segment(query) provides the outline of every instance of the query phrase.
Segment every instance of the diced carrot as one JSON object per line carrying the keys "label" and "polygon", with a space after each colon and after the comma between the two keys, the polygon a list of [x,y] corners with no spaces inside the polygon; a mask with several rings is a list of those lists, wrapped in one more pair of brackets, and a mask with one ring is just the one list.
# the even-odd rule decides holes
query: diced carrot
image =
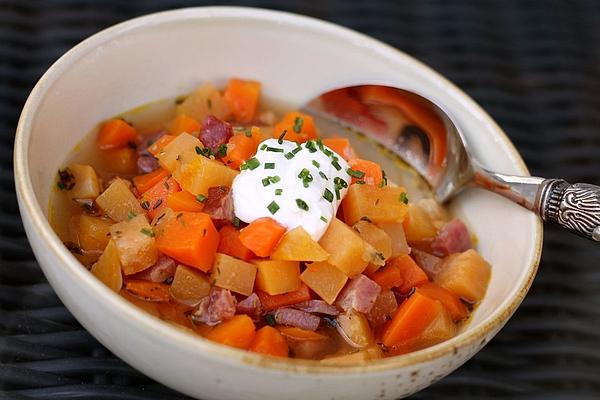
{"label": "diced carrot", "polygon": [[273,130],[273,136],[277,138],[285,132],[286,132],[284,138],[286,140],[302,143],[317,137],[316,128],[312,117],[308,115],[297,112],[288,112],[280,122],[276,124]]}
{"label": "diced carrot", "polygon": [[395,313],[391,320],[384,328],[382,332],[382,342],[387,346],[396,346],[417,339],[435,318],[440,311],[441,305],[439,302],[417,292],[404,301]]}
{"label": "diced carrot", "polygon": [[360,178],[352,177],[352,183],[356,183],[358,181],[362,181],[367,184],[374,185],[379,185],[383,178],[383,173],[380,165],[372,161],[355,158],[348,161],[348,165],[352,170],[357,171],[364,173],[364,176]]}
{"label": "diced carrot", "polygon": [[133,179],[133,183],[135,187],[140,195],[144,194],[146,192],[169,175],[168,171],[162,168],[160,168],[152,172],[136,176]]}
{"label": "diced carrot", "polygon": [[258,104],[260,95],[261,85],[259,82],[247,80],[235,79],[231,79],[224,93],[224,98],[231,108],[236,121],[243,123],[248,123],[253,120]]}
{"label": "diced carrot", "polygon": [[170,123],[169,130],[169,134],[176,136],[184,132],[189,134],[196,133],[200,132],[201,125],[198,121],[190,117],[185,114],[180,114]]}
{"label": "diced carrot", "polygon": [[323,144],[331,149],[348,161],[357,157],[354,150],[351,146],[349,141],[347,138],[337,137],[333,137],[329,138],[323,138]]}
{"label": "diced carrot", "polygon": [[327,340],[327,336],[316,332],[296,327],[286,326],[279,326],[278,329],[282,335],[292,340],[299,341],[316,341]]}
{"label": "diced carrot", "polygon": [[381,268],[372,274],[370,278],[384,289],[389,289],[403,285],[403,280],[399,268],[395,265],[391,264]]}
{"label": "diced carrot", "polygon": [[177,192],[171,193],[167,196],[167,207],[171,208],[174,211],[180,211],[199,212],[203,210],[204,204],[197,199],[194,195],[187,191],[182,190]]}
{"label": "diced carrot", "polygon": [[270,326],[265,326],[258,330],[249,348],[250,351],[280,357],[288,357],[289,349],[286,340],[278,330]]}
{"label": "diced carrot", "polygon": [[239,239],[245,246],[257,255],[261,257],[268,257],[273,251],[281,238],[287,230],[277,222],[271,218],[265,217],[254,221],[240,231]]}
{"label": "diced carrot", "polygon": [[258,127],[252,127],[248,136],[244,133],[233,135],[229,140],[227,146],[227,154],[221,159],[225,164],[233,168],[238,169],[242,163],[253,156],[256,152],[258,146],[262,140],[262,136]]}
{"label": "diced carrot", "polygon": [[239,239],[240,233],[233,225],[224,225],[220,231],[220,240],[218,250],[218,252],[246,261],[250,261],[257,256],[249,249],[245,247]]}
{"label": "diced carrot", "polygon": [[176,217],[164,222],[156,236],[156,245],[158,250],[182,263],[199,269],[205,272],[210,271],[214,260],[219,240],[219,234],[209,216],[204,213],[180,212]]}
{"label": "diced carrot", "polygon": [[157,301],[166,302],[170,300],[169,289],[169,285],[163,283],[159,283],[143,280],[126,280],[124,283],[124,289],[131,294],[139,298],[149,301]]}
{"label": "diced carrot", "polygon": [[457,321],[465,319],[470,314],[466,306],[457,295],[442,287],[431,282],[427,282],[417,286],[417,292],[418,292],[435,300],[439,300],[446,308],[453,320]]}
{"label": "diced carrot", "polygon": [[263,310],[267,312],[278,308],[310,300],[311,298],[311,294],[309,288],[303,282],[301,286],[298,290],[278,295],[269,295],[267,292],[257,291]]}
{"label": "diced carrot", "polygon": [[124,175],[135,174],[138,170],[137,165],[138,155],[135,149],[128,147],[122,147],[120,148],[116,148],[104,150],[101,151],[100,159],[105,169],[110,170],[113,174]]}
{"label": "diced carrot", "polygon": [[123,120],[121,119],[113,119],[106,122],[101,126],[97,139],[98,147],[103,150],[125,147],[131,142],[135,142],[137,139],[137,134],[136,129]]}
{"label": "diced carrot", "polygon": [[255,326],[251,318],[243,313],[235,316],[229,320],[221,323],[206,334],[206,338],[219,343],[242,349],[248,349],[256,336]]}
{"label": "diced carrot", "polygon": [[158,182],[143,194],[140,199],[143,208],[146,209],[150,220],[154,219],[158,215],[167,207],[167,198],[169,194],[177,192],[181,190],[178,183],[171,177],[165,177]]}
{"label": "diced carrot", "polygon": [[402,279],[402,284],[398,287],[400,291],[406,293],[416,286],[423,283],[428,282],[428,277],[426,274],[409,255],[402,255],[388,261],[388,265],[393,265],[398,268]]}
{"label": "diced carrot", "polygon": [[164,147],[168,145],[170,142],[174,140],[176,136],[170,135],[163,135],[157,140],[147,148],[147,149],[149,153],[156,157]]}

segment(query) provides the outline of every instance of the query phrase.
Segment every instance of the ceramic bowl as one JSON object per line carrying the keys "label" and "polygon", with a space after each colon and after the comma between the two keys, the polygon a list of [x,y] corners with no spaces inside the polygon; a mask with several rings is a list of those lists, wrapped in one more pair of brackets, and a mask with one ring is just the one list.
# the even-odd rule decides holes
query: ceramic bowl
{"label": "ceramic bowl", "polygon": [[70,254],[51,228],[47,220],[48,204],[56,172],[70,150],[100,121],[149,101],[187,93],[206,80],[223,86],[229,77],[238,76],[262,81],[265,95],[297,107],[325,90],[348,85],[374,83],[401,87],[425,94],[451,113],[467,136],[477,157],[490,169],[507,173],[528,175],[525,164],[503,132],[475,102],[436,72],[396,49],[351,30],[311,18],[280,12],[235,7],[210,7],[170,11],[130,20],[94,35],[67,52],[41,78],[27,100],[18,125],[14,153],[16,188],[21,214],[31,246],[45,274],[62,301],[89,332],[119,357],[154,379],[191,396],[206,399],[328,399],[389,399],[409,395],[446,376],[480,350],[503,326],[522,301],[535,275],[543,237],[539,218],[498,196],[474,189],[465,192],[451,204],[452,211],[465,219],[479,239],[477,248],[494,267],[488,292],[466,327],[453,339],[411,354],[348,367],[322,365],[315,361],[274,359],[222,346],[178,329],[143,312],[104,286]]}

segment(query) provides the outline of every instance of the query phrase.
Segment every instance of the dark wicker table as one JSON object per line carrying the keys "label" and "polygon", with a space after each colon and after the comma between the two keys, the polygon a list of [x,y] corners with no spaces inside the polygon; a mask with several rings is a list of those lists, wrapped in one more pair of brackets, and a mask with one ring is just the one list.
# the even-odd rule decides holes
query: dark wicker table
{"label": "dark wicker table", "polygon": [[[600,1],[443,1],[412,1],[273,0],[269,1],[222,2],[298,12],[329,20],[374,36],[413,55],[444,74],[473,96],[504,128],[523,155],[533,174],[600,184]],[[48,1],[0,0],[0,399],[180,399],[184,397],[144,377],[102,347],[76,321],[63,306],[45,280],[31,252],[18,215],[12,172],[12,148],[15,128],[22,105],[37,79],[56,58],[82,39],[110,25],[135,16],[169,8],[213,3],[201,1],[96,1],[52,0]],[[516,315],[492,342],[461,369],[413,398],[477,399],[494,398],[527,399],[600,399],[600,245],[585,241],[551,227],[546,227],[544,251],[539,273],[530,293]]]}

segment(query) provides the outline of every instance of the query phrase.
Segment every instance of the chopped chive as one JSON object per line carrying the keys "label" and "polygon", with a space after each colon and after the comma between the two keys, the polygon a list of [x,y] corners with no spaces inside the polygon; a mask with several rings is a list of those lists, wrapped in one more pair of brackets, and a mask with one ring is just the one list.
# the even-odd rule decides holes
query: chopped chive
{"label": "chopped chive", "polygon": [[207,197],[206,196],[202,194],[199,194],[195,197],[198,202],[203,203],[207,200]]}
{"label": "chopped chive", "polygon": [[335,187],[335,189],[336,199],[339,200],[341,199],[340,189],[337,187]]}
{"label": "chopped chive", "polygon": [[280,196],[278,195],[282,195],[282,193],[283,189],[279,188],[275,190],[275,195]]}
{"label": "chopped chive", "polygon": [[408,204],[409,200],[406,192],[402,192],[399,197],[399,201],[405,204]]}
{"label": "chopped chive", "polygon": [[321,220],[326,223],[328,222],[328,219],[326,217],[322,216],[321,215],[320,220]]}
{"label": "chopped chive", "polygon": [[153,237],[155,236],[154,232],[150,229],[146,228],[143,228],[139,231],[143,234],[149,237]]}
{"label": "chopped chive", "polygon": [[304,120],[300,117],[296,117],[294,121],[293,129],[295,133],[300,133],[303,125]]}
{"label": "chopped chive", "polygon": [[322,152],[329,157],[333,156],[334,153],[330,150],[326,148],[324,148],[323,147]]}
{"label": "chopped chive", "polygon": [[203,153],[201,148],[198,145],[197,147],[196,145],[195,150],[198,155],[201,155]]}
{"label": "chopped chive", "polygon": [[128,211],[127,215],[128,219],[132,219],[136,217],[136,214],[134,212],[130,211]]}
{"label": "chopped chive", "polygon": [[315,167],[320,168],[320,163],[315,160],[312,160],[312,163]]}
{"label": "chopped chive", "polygon": [[274,183],[273,184],[278,182],[281,180],[280,176],[276,176],[278,175],[274,176],[269,176],[263,179],[262,178],[262,183],[265,187],[272,183]]}
{"label": "chopped chive", "polygon": [[321,138],[318,138],[316,141],[316,143],[319,149],[322,150],[324,149],[324,146]]}
{"label": "chopped chive", "polygon": [[319,171],[319,175],[325,180],[328,180],[328,178],[326,174],[321,171]]}
{"label": "chopped chive", "polygon": [[309,206],[308,205],[304,200],[300,199],[296,199],[296,203],[298,207],[299,208],[305,211],[307,211],[309,210]]}
{"label": "chopped chive", "polygon": [[254,157],[245,162],[240,168],[241,170],[250,169],[248,170],[253,170],[257,168],[260,164],[260,161]]}
{"label": "chopped chive", "polygon": [[241,227],[240,226],[240,222],[241,222],[239,218],[238,217],[234,217],[232,221],[233,226],[237,228]]}
{"label": "chopped chive", "polygon": [[387,178],[386,174],[384,170],[382,170],[382,180],[379,184],[378,186],[381,188],[385,186],[387,186]]}
{"label": "chopped chive", "polygon": [[252,131],[250,129],[246,129],[244,133],[246,137],[252,137]]}
{"label": "chopped chive", "polygon": [[227,153],[227,146],[226,144],[222,144],[218,147],[217,152],[217,153],[220,157],[224,157]]}
{"label": "chopped chive", "polygon": [[278,204],[274,201],[272,201],[267,207],[271,214],[275,214],[280,208]]}
{"label": "chopped chive", "polygon": [[291,151],[293,152],[291,153],[296,154],[302,150],[302,147],[298,145],[298,146]]}
{"label": "chopped chive", "polygon": [[261,180],[263,187],[265,187],[269,185],[270,185],[270,181],[268,177]]}
{"label": "chopped chive", "polygon": [[281,180],[280,176],[276,176],[278,175],[274,176],[271,176],[270,179],[271,183],[276,183],[280,181]]}
{"label": "chopped chive", "polygon": [[331,164],[332,164],[337,171],[340,171],[341,169],[341,167],[337,160],[338,159],[334,159]]}
{"label": "chopped chive", "polygon": [[365,175],[365,172],[358,170],[353,170],[352,168],[348,168],[347,171],[348,174],[353,177],[358,179],[362,179]]}
{"label": "chopped chive", "polygon": [[265,323],[270,326],[274,326],[276,325],[276,321],[274,315],[272,314],[266,314],[264,318],[265,319]]}
{"label": "chopped chive", "polygon": [[367,183],[363,180],[359,180],[354,183],[358,184],[363,184]]}
{"label": "chopped chive", "polygon": [[305,143],[305,147],[312,153],[316,152],[317,150],[316,146],[314,141],[309,141]]}
{"label": "chopped chive", "polygon": [[265,163],[264,165],[264,169],[275,169],[275,163]]}
{"label": "chopped chive", "polygon": [[333,194],[330,190],[326,188],[324,192],[323,197],[324,198],[329,202],[331,203],[333,200]]}
{"label": "chopped chive", "polygon": [[263,144],[260,146],[260,150],[265,150],[268,146],[265,144]]}
{"label": "chopped chive", "polygon": [[289,160],[293,158],[295,156],[294,153],[290,152],[289,152],[285,154],[284,157]]}
{"label": "chopped chive", "polygon": [[334,179],[334,183],[335,185],[340,187],[341,188],[347,188],[348,186],[348,184],[344,179],[337,177],[335,178]]}
{"label": "chopped chive", "polygon": [[148,210],[149,210],[150,206],[150,205],[149,201],[145,200],[143,201],[142,201],[141,205],[143,209]]}
{"label": "chopped chive", "polygon": [[284,130],[281,134],[278,139],[278,143],[281,144],[283,144],[283,140],[286,134],[287,134],[287,130]]}
{"label": "chopped chive", "polygon": [[273,147],[267,146],[266,149],[267,152],[284,152],[284,149],[280,148]]}

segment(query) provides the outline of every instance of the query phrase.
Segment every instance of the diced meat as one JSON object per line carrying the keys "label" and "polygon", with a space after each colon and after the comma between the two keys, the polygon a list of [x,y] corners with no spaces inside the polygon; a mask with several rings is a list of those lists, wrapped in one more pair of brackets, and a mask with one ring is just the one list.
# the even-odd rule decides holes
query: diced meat
{"label": "diced meat", "polygon": [[372,328],[376,328],[383,325],[386,322],[391,319],[398,306],[396,297],[391,290],[383,290],[377,298],[374,305],[366,315]]}
{"label": "diced meat", "polygon": [[153,282],[164,282],[170,279],[174,276],[176,269],[176,265],[175,261],[171,258],[162,254],[161,254],[154,265],[134,275],[135,279],[145,280]]}
{"label": "diced meat", "polygon": [[335,316],[339,315],[339,310],[335,306],[331,305],[326,302],[322,300],[310,300],[292,305],[293,308],[310,313],[316,313],[329,315],[331,316]]}
{"label": "diced meat", "polygon": [[356,278],[350,280],[350,281],[339,295],[336,303],[339,307],[346,311],[353,309],[366,314],[370,311],[381,291],[381,287],[375,282],[364,275],[361,275]]}
{"label": "diced meat", "polygon": [[463,252],[473,247],[472,246],[471,238],[467,228],[461,220],[457,219],[453,219],[442,227],[437,236],[431,244],[431,247],[433,254],[440,257],[444,257],[450,254]]}
{"label": "diced meat", "polygon": [[259,320],[262,312],[262,306],[259,298],[256,293],[253,293],[245,299],[241,301],[237,304],[236,311],[237,314],[246,314],[254,320]]}
{"label": "diced meat", "polygon": [[232,221],[234,217],[233,200],[232,194],[230,188],[225,186],[218,186],[216,187],[212,187],[208,189],[208,195],[204,207],[203,212],[208,214],[216,225],[220,225]]}
{"label": "diced meat", "polygon": [[273,312],[274,319],[277,324],[287,325],[309,330],[314,331],[319,327],[320,321],[319,317],[304,311],[299,310],[290,308],[279,308]]}
{"label": "diced meat", "polygon": [[159,164],[156,158],[149,154],[141,154],[137,160],[137,167],[139,173],[149,173],[154,171],[159,168]]}
{"label": "diced meat", "polygon": [[229,290],[224,289],[214,286],[216,287],[211,288],[209,295],[202,299],[192,313],[191,317],[194,322],[201,323],[211,326],[216,325],[233,317],[236,311],[236,300]]}
{"label": "diced meat", "polygon": [[205,118],[201,129],[199,138],[204,145],[215,152],[218,150],[219,146],[226,143],[233,134],[232,128],[230,124],[219,119],[212,115],[210,115]]}
{"label": "diced meat", "polygon": [[431,254],[414,248],[412,248],[410,254],[417,264],[420,267],[424,270],[430,279],[433,279],[439,272],[442,264],[442,259]]}

